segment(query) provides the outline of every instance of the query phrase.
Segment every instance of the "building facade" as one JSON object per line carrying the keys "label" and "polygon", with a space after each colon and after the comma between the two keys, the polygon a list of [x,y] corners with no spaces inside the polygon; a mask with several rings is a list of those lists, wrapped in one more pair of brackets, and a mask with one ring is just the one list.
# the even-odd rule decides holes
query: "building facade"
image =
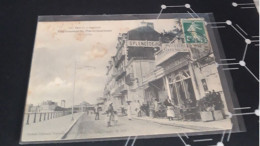
{"label": "building facade", "polygon": [[[155,69],[144,77],[144,82],[146,98],[147,103],[151,105],[155,99],[159,101],[162,105],[166,99],[171,99],[173,102],[175,115],[184,117],[186,115],[180,115],[181,113],[185,113],[185,111],[193,111],[193,113],[199,113],[199,108],[198,101],[212,93],[220,95],[221,101],[225,101],[224,93],[222,88],[218,71],[217,66],[210,42],[209,38],[207,36],[207,41],[203,43],[188,43],[186,42],[183,30],[180,30],[176,36],[171,40],[167,43],[161,43],[161,50],[155,53]],[[225,102],[223,102],[224,106],[224,112],[227,113],[227,106]]]}
{"label": "building facade", "polygon": [[[117,109],[124,108],[126,104],[126,101],[130,101],[134,114],[140,107],[140,105],[146,105],[147,109],[146,116],[153,116],[152,112],[155,107],[154,102],[158,102],[157,109],[158,113],[157,116],[166,117],[166,107],[164,103],[167,99],[171,100],[174,107],[175,116],[184,119],[185,114],[198,113],[200,109],[199,105],[199,101],[205,97],[214,94],[220,96],[222,102],[226,100],[225,99],[211,44],[204,24],[204,20],[198,19],[192,21],[188,20],[186,24],[186,19],[180,21],[180,29],[174,29],[170,34],[161,35],[155,31],[152,23],[143,23],[143,25],[124,34],[120,34],[118,38],[117,53],[112,57],[108,67],[108,81],[105,86],[104,95],[107,99],[112,101]],[[223,102],[224,112],[227,112],[227,104]],[[198,27],[200,32],[195,34],[194,32]]]}
{"label": "building facade", "polygon": [[66,110],[65,105],[65,100],[61,100],[61,106],[58,105],[58,103],[50,100],[45,100],[47,101],[43,101],[41,104],[37,105],[29,104],[30,105],[26,106],[26,110],[24,111],[29,112],[35,112],[33,113],[37,112],[35,113],[43,112],[47,112],[62,111]]}
{"label": "building facade", "polygon": [[128,100],[131,104],[136,110],[138,104],[144,100],[144,92],[141,88],[142,83],[144,74],[150,72],[154,67],[152,61],[154,61],[154,53],[159,50],[159,33],[154,30],[153,23],[148,23],[142,22],[140,27],[129,31],[118,36],[118,42],[116,48],[116,54],[112,57],[108,64],[107,69],[107,80],[104,91],[104,95],[109,101],[113,102],[113,105],[118,111],[120,113],[126,108]]}

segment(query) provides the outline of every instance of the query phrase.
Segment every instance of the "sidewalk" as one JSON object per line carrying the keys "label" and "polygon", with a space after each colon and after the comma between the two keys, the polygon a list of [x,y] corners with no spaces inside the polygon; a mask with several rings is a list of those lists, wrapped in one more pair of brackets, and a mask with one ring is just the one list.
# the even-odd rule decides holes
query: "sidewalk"
{"label": "sidewalk", "polygon": [[74,121],[72,121],[72,115],[69,115],[53,119],[50,120],[37,123],[35,123],[28,125],[23,125],[23,128],[21,142],[34,141],[41,141],[60,140],[63,135],[70,129],[83,114],[84,113],[75,113],[74,116]]}
{"label": "sidewalk", "polygon": [[156,123],[158,124],[167,125],[184,128],[195,130],[204,131],[208,131],[223,130],[230,129],[232,128],[232,124],[230,120],[231,119],[225,119],[217,121],[206,122],[198,121],[176,121],[178,120],[171,121],[167,120],[169,119],[163,118],[165,119],[160,118],[142,117],[132,117],[135,119],[140,120],[144,120]]}

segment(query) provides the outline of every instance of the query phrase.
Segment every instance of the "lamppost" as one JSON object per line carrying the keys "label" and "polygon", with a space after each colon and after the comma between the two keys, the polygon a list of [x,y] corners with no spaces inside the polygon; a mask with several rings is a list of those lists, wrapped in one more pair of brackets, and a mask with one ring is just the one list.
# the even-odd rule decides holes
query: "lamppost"
{"label": "lamppost", "polygon": [[74,71],[74,78],[73,87],[73,91],[72,106],[72,122],[74,119],[74,105],[75,93],[76,77],[77,69],[84,69],[85,68],[89,70],[92,69],[96,68],[92,66],[89,66],[77,67],[77,63],[75,60]]}

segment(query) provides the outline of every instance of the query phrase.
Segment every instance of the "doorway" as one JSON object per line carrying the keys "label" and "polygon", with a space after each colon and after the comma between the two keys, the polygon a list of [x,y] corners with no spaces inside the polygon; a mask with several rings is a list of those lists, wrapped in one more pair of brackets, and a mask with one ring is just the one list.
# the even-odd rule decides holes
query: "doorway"
{"label": "doorway", "polygon": [[192,83],[191,76],[189,71],[186,66],[186,69],[181,69],[168,75],[169,84],[172,97],[175,105],[182,106],[192,106],[192,107],[196,106],[196,101],[194,89]]}

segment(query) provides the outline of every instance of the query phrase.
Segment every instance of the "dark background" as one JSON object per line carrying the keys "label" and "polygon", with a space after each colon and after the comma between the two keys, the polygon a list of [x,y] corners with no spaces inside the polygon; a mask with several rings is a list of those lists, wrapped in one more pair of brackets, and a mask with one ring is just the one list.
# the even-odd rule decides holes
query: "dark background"
{"label": "dark background", "polygon": [[[233,0],[138,0],[129,0],[127,1],[119,0],[34,0],[18,0],[13,2],[9,1],[0,1],[0,98],[0,146],[14,146],[19,145],[19,139],[21,130],[24,106],[28,83],[29,74],[38,14],[39,15],[79,15],[112,14],[126,14],[159,13],[161,4],[172,5],[181,5],[189,3],[194,11],[200,13],[209,12],[213,12],[216,21],[222,21],[231,20],[234,24],[238,24],[249,34],[248,38],[259,35],[259,15],[256,9],[244,9],[234,8],[231,4]],[[259,94],[259,84],[245,68],[242,68],[231,72],[234,87],[241,107],[253,107],[248,112],[252,112],[258,108]],[[228,146],[258,146],[259,136],[259,117],[253,115],[249,116],[244,116],[247,132],[232,134],[229,143],[223,142]],[[227,58],[236,58],[241,60],[245,46],[244,40],[231,28],[225,29],[219,29],[221,39],[224,49]],[[184,146],[178,137],[172,138],[150,139],[142,140],[138,138],[134,146],[168,146],[172,145],[177,146]],[[255,47],[254,45],[250,45],[245,60],[249,69],[255,74],[259,75],[259,47]],[[86,145],[101,146],[124,146],[125,142],[123,139],[119,141],[95,142],[67,143],[68,144],[47,144],[50,146],[58,146],[62,145],[67,146],[71,145],[80,146]],[[197,143],[193,144],[188,139],[187,142],[193,146],[214,145],[221,139],[221,135],[212,135],[208,136],[193,137],[190,139],[199,138],[212,138],[215,140],[210,143]],[[168,8],[163,12],[172,13],[184,13],[188,9],[182,8]],[[234,0],[235,2],[252,3],[252,0]],[[46,144],[40,144],[39,146],[48,145]]]}

